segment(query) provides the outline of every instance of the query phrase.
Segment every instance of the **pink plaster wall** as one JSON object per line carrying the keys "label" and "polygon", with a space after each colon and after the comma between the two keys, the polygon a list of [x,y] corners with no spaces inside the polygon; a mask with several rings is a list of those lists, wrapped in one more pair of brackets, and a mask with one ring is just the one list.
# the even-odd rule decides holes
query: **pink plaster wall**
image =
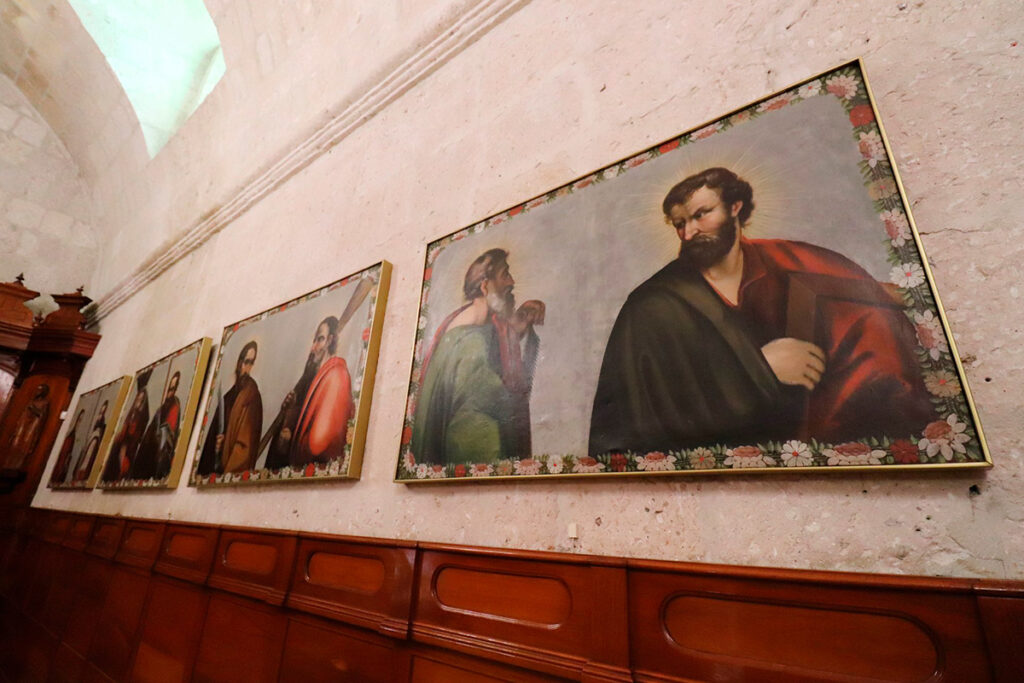
{"label": "pink plaster wall", "polygon": [[[198,492],[183,485],[166,495],[38,493],[35,505],[75,510],[499,546],[753,565],[1024,579],[1021,405],[1024,356],[1017,270],[1022,251],[1024,206],[1017,180],[1024,153],[1021,70],[1024,15],[1011,3],[785,2],[681,4],[667,0],[640,3],[534,0],[510,5],[482,37],[439,60],[440,65],[269,192],[252,200],[246,211],[101,320],[103,340],[81,383],[84,390],[128,372],[204,334],[217,338],[223,325],[385,258],[395,266],[361,482],[330,485]],[[996,465],[990,472],[826,475],[599,481],[409,488],[392,482],[401,429],[426,242],[857,55],[863,57],[966,368]],[[446,35],[445,22],[492,2],[368,3],[358,17],[300,1],[286,17],[258,0],[209,3],[225,44],[228,76],[157,159],[140,167],[126,159],[95,179],[95,193],[117,249],[107,250],[92,282],[98,297],[259,174],[390,71],[396,59]],[[566,536],[574,522],[580,538]]]}

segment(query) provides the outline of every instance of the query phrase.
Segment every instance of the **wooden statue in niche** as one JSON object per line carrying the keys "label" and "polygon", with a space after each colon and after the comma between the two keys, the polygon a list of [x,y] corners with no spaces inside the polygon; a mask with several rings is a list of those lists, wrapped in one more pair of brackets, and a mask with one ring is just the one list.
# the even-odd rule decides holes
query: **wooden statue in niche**
{"label": "wooden statue in niche", "polygon": [[[45,462],[59,429],[62,411],[66,409],[87,360],[92,356],[101,335],[85,331],[85,320],[81,310],[91,300],[80,291],[52,296],[59,308],[43,319],[32,320],[32,313],[22,305],[23,311],[11,303],[20,299],[21,304],[37,293],[22,287],[20,280],[0,286],[0,315],[4,316],[0,324],[8,335],[0,341],[22,344],[20,353],[10,353],[9,357],[16,358],[18,368],[0,425],[0,506],[18,506],[28,504],[40,479]],[[26,314],[31,325],[25,326]]]}

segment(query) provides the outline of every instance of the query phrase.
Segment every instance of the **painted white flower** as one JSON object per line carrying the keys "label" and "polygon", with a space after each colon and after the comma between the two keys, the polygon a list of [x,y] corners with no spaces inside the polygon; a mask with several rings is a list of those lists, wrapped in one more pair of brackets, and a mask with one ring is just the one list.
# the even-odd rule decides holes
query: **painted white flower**
{"label": "painted white flower", "polygon": [[847,75],[841,75],[829,79],[826,83],[826,90],[830,93],[844,100],[848,100],[856,95],[858,90],[858,83],[854,77]]}
{"label": "painted white flower", "polygon": [[421,315],[419,318],[418,323],[418,328],[421,330],[425,329],[427,324],[427,319],[425,315]]}
{"label": "painted white flower", "polygon": [[797,93],[800,98],[807,99],[819,95],[821,92],[822,87],[820,79],[815,79],[799,88]]}
{"label": "painted white flower", "polygon": [[578,473],[594,473],[604,470],[604,464],[589,456],[579,456],[573,466],[572,471]]}
{"label": "painted white flower", "polygon": [[781,451],[781,456],[783,464],[790,467],[801,467],[810,466],[813,462],[813,457],[807,444],[797,440],[790,440],[783,445]]}
{"label": "painted white flower", "polygon": [[726,450],[725,466],[736,468],[755,468],[766,467],[774,464],[774,460],[769,457],[757,446],[741,446]]}
{"label": "painted white flower", "polygon": [[911,234],[909,224],[906,216],[902,211],[896,210],[886,210],[879,214],[879,218],[883,221],[887,233],[893,245],[897,247],[902,246],[911,239]]}
{"label": "painted white flower", "polygon": [[675,469],[675,456],[667,455],[662,452],[652,452],[642,456],[637,456],[636,461],[636,466],[638,470],[651,472],[652,471],[669,471]]}
{"label": "painted white flower", "polygon": [[925,279],[925,275],[921,265],[914,263],[903,263],[891,269],[889,278],[891,283],[905,289],[910,289],[923,283]]}
{"label": "painted white flower", "polygon": [[915,312],[913,316],[915,329],[919,342],[933,360],[938,360],[941,354],[949,351],[948,343],[939,319],[929,310],[922,312]]}
{"label": "painted white flower", "polygon": [[428,466],[425,464],[421,464],[416,466],[415,471],[416,478],[421,479],[425,479],[428,475]]}
{"label": "painted white flower", "polygon": [[562,456],[558,455],[553,455],[548,457],[546,464],[548,471],[552,474],[558,474],[562,472],[564,465]]}
{"label": "painted white flower", "polygon": [[923,431],[923,438],[918,441],[918,448],[926,453],[929,457],[933,457],[937,454],[941,454],[946,461],[952,461],[954,452],[966,453],[965,443],[969,441],[970,437],[964,433],[966,429],[966,424],[959,421],[955,414],[950,414],[946,419],[933,422],[926,426]]}
{"label": "painted white flower", "polygon": [[688,457],[690,465],[694,469],[712,469],[716,467],[716,462],[714,454],[710,449],[700,447],[693,450]]}
{"label": "painted white flower", "polygon": [[521,460],[514,462],[514,470],[517,475],[522,475],[526,476],[537,475],[540,473],[541,463],[534,459],[530,458],[530,459]]}
{"label": "painted white flower", "polygon": [[924,382],[926,387],[931,394],[942,397],[950,397],[959,395],[961,388],[958,378],[950,372],[944,370],[925,373],[924,378]]}
{"label": "painted white flower", "polygon": [[474,477],[483,477],[492,476],[494,469],[492,465],[483,463],[475,463],[469,469],[469,474]]}
{"label": "painted white flower", "polygon": [[875,465],[879,465],[886,454],[885,450],[873,449],[868,445],[858,442],[847,442],[822,451],[827,458],[827,465],[832,466]]}
{"label": "painted white flower", "polygon": [[426,477],[433,479],[439,479],[446,478],[445,466],[438,464],[437,464],[427,466]]}
{"label": "painted white flower", "polygon": [[859,134],[858,148],[863,158],[868,161],[869,166],[874,167],[877,162],[886,158],[885,146],[877,132],[872,130],[868,132],[863,132]]}

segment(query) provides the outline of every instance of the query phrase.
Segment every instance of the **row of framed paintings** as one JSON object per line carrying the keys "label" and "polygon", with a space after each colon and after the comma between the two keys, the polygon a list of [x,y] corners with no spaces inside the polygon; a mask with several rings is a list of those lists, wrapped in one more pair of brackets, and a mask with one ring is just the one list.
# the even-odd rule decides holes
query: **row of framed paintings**
{"label": "row of framed paintings", "polygon": [[[729,472],[832,471],[992,466],[974,406],[860,62],[855,60],[428,244],[409,387],[395,480],[407,483],[505,478]],[[188,482],[197,486],[359,477],[390,266],[384,262],[224,329]],[[211,346],[202,339],[137,372],[82,395],[49,482],[54,488],[176,486]]]}

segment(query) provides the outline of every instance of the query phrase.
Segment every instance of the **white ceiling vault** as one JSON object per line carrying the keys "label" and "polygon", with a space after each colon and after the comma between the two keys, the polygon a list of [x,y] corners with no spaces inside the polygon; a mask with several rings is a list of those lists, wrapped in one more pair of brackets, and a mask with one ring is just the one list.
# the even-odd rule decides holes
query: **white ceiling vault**
{"label": "white ceiling vault", "polygon": [[322,3],[315,0],[204,0],[220,38],[227,70],[221,82],[152,160],[133,107],[110,65],[67,0],[0,0],[0,71],[12,79],[66,145],[90,187],[96,208],[100,263],[89,287],[100,320],[259,201],[502,21],[527,4],[530,0],[435,0],[428,2],[361,0],[343,3]]}

